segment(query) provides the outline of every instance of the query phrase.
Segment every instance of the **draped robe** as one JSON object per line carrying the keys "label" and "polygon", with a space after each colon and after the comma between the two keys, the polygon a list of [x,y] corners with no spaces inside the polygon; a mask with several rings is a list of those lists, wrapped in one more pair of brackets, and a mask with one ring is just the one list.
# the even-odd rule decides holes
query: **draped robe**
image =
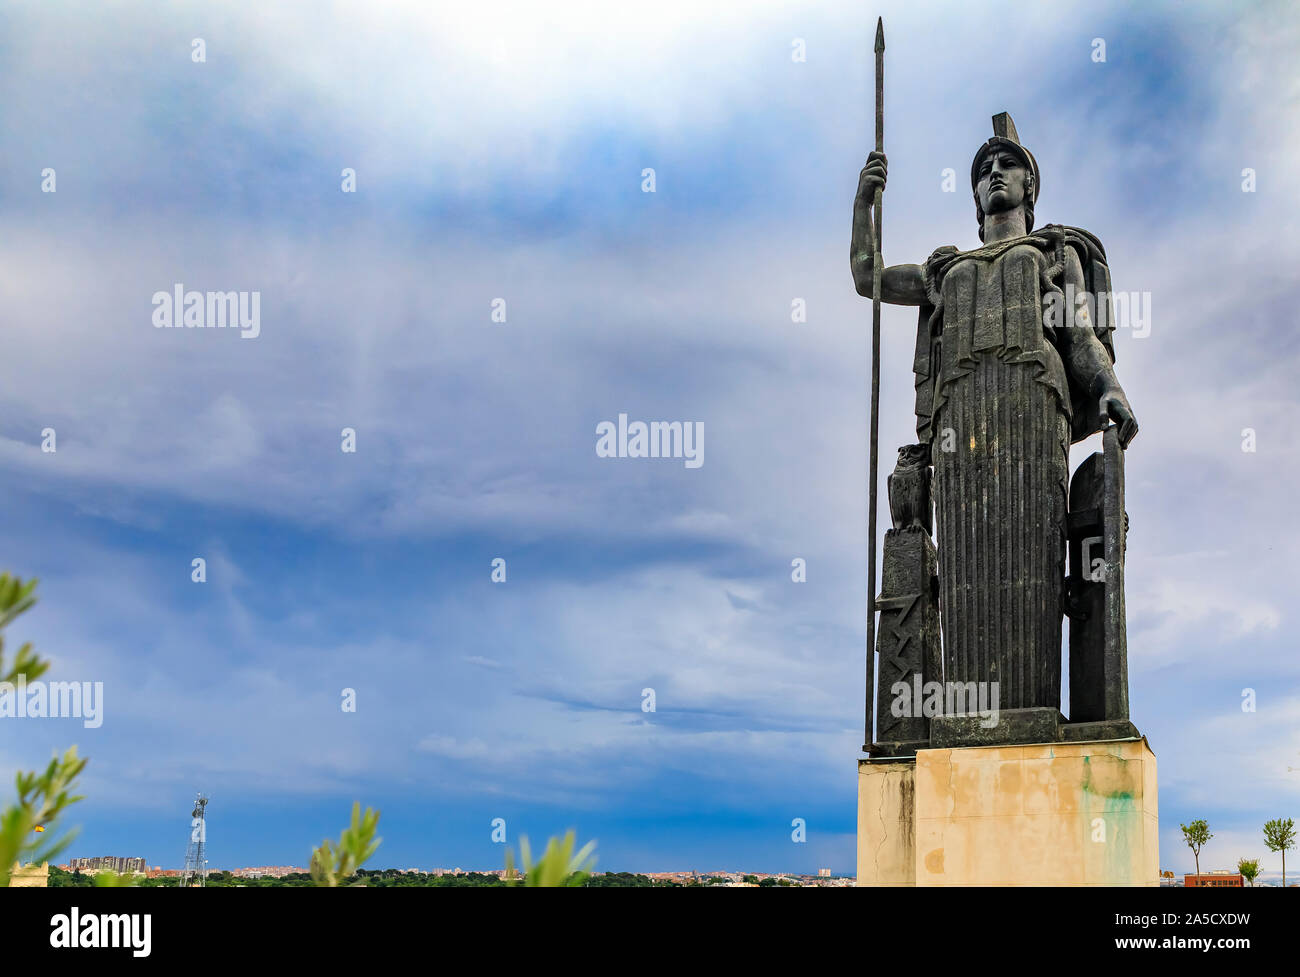
{"label": "draped robe", "polygon": [[[1055,329],[1044,321],[1044,294],[1060,289],[1063,247],[1078,250],[1091,289],[1110,290],[1101,244],[1082,230],[1057,227],[967,252],[941,248],[923,265],[928,302],[922,309],[916,354],[918,435],[932,447],[944,676],[947,682],[997,682],[999,708],[1059,707],[1065,570],[1069,444],[1096,430],[1097,419],[1085,393],[1074,386],[1057,347]],[[1112,361],[1109,315],[1097,308],[1097,334]]]}

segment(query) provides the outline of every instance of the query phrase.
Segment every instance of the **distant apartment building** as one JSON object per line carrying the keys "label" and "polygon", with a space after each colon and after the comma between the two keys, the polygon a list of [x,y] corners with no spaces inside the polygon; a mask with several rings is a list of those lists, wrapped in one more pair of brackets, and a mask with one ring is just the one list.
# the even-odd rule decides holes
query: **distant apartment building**
{"label": "distant apartment building", "polygon": [[1184,887],[1244,887],[1244,877],[1238,873],[1233,873],[1228,870],[1214,870],[1200,875],[1190,874],[1185,875]]}
{"label": "distant apartment building", "polygon": [[260,866],[235,869],[231,871],[231,875],[235,877],[252,879],[263,878],[281,878],[289,874],[306,874],[307,870],[301,867],[287,866]]}
{"label": "distant apartment building", "polygon": [[817,876],[820,878],[830,878],[832,874],[831,869],[827,868],[818,869]]}
{"label": "distant apartment building", "polygon": [[74,858],[69,861],[69,871],[94,872],[111,871],[121,874],[145,874],[147,870],[145,859],[114,856],[105,856],[90,858]]}

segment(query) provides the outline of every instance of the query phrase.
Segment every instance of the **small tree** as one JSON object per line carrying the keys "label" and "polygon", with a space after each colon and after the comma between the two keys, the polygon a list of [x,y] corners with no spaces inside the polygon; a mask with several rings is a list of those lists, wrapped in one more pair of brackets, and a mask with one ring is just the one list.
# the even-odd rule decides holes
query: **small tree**
{"label": "small tree", "polygon": [[1243,858],[1239,860],[1237,867],[1239,872],[1248,883],[1253,887],[1260,871],[1260,864],[1258,859],[1247,859]]}
{"label": "small tree", "polygon": [[596,846],[595,842],[589,842],[575,854],[575,831],[569,830],[562,840],[551,837],[541,857],[536,863],[532,861],[530,846],[526,837],[520,836],[520,846],[522,873],[516,868],[513,852],[507,848],[506,857],[506,878],[508,884],[531,886],[580,886],[586,881],[596,861],[592,854]]}
{"label": "small tree", "polygon": [[1190,825],[1180,824],[1185,842],[1193,851],[1196,867],[1196,873],[1199,878],[1199,853],[1202,848],[1213,836],[1209,831],[1207,822],[1202,819],[1194,820]]}
{"label": "small tree", "polygon": [[1282,886],[1286,887],[1285,864],[1285,854],[1286,850],[1295,848],[1295,838],[1294,823],[1291,818],[1269,820],[1264,826],[1265,845],[1272,851],[1282,853]]}
{"label": "small tree", "polygon": [[[85,767],[86,759],[77,757],[75,745],[61,757],[56,754],[43,773],[21,771],[16,775],[17,803],[0,809],[0,887],[7,887],[14,863],[26,857],[38,864],[51,860],[73,841],[75,831],[56,838],[53,832],[47,841],[38,837],[66,808],[83,798],[71,794],[78,776]],[[35,604],[36,580],[26,582],[3,572],[0,576],[0,632]],[[21,646],[15,654],[11,665],[5,667],[3,659],[3,638],[0,636],[0,684],[9,684],[8,695],[17,694],[12,686],[21,678],[28,682],[36,680],[48,670],[49,664],[34,653],[30,641]]]}
{"label": "small tree", "polygon": [[[312,854],[310,864],[310,875],[315,885],[325,887],[335,887],[347,882],[377,850],[382,840],[374,837],[380,814],[368,807],[362,815],[359,801],[355,801],[353,807],[350,826],[343,831],[337,844],[326,840]],[[354,886],[364,886],[364,882],[355,882]]]}

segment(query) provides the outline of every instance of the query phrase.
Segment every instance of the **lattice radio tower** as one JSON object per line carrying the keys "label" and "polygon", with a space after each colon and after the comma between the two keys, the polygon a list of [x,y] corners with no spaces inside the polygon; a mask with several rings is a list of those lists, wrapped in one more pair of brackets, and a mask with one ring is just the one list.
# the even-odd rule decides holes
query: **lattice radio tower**
{"label": "lattice radio tower", "polygon": [[180,887],[205,886],[207,875],[207,865],[205,848],[206,834],[206,821],[205,814],[208,798],[200,794],[196,794],[196,801],[192,812],[191,831]]}

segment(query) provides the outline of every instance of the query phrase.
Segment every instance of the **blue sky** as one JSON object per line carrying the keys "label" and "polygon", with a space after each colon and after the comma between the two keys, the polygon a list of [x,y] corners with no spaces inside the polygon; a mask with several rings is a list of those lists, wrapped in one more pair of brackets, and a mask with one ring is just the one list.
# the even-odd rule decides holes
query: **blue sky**
{"label": "blue sky", "polygon": [[[311,846],[342,828],[353,798],[382,809],[380,865],[498,868],[491,819],[538,840],[569,827],[598,842],[602,870],[851,870],[864,666],[865,462],[870,305],[855,294],[846,261],[853,190],[871,135],[870,43],[877,14],[887,27],[885,254],[892,263],[978,242],[965,173],[995,111],[1009,110],[1044,171],[1037,221],[1084,225],[1106,243],[1116,289],[1151,292],[1151,334],[1117,336],[1118,371],[1143,428],[1129,453],[1129,637],[1133,716],[1159,756],[1163,867],[1191,869],[1176,824],[1205,816],[1216,833],[1201,862],[1219,868],[1264,852],[1259,827],[1268,817],[1300,816],[1300,662],[1295,653],[1296,330],[1298,17],[1290,5],[750,4],[713,8],[673,2],[621,11],[604,4],[168,4],[0,3],[0,461],[5,569],[41,579],[41,602],[12,632],[55,661],[50,678],[105,682],[104,725],[34,719],[0,726],[0,771],[34,767],[73,741],[90,757],[74,855],[127,854],[173,868],[183,859],[192,794],[208,791],[213,865],[304,864]],[[176,284],[262,293],[262,335],[152,328],[151,296]],[[596,457],[595,426],[618,416],[704,423],[705,465]],[[885,309],[881,457],[911,439],[911,311]],[[357,453],[340,452],[341,428],[357,430]],[[207,559],[207,583],[190,582],[192,558]],[[356,169],[358,193],[340,192],[342,168]],[[794,557],[808,561],[807,584],[789,580]],[[492,299],[506,299],[507,323],[489,321]],[[806,819],[807,843],[790,841],[792,818]],[[357,712],[340,711],[341,689],[357,690]],[[791,323],[792,299],[807,301],[808,322]],[[56,169],[57,193],[41,193],[43,168]],[[642,168],[656,169],[656,193],[641,193]],[[57,453],[39,450],[45,427],[57,430]],[[496,557],[507,560],[507,582],[489,580]],[[657,712],[640,711],[645,687],[656,689]]]}

